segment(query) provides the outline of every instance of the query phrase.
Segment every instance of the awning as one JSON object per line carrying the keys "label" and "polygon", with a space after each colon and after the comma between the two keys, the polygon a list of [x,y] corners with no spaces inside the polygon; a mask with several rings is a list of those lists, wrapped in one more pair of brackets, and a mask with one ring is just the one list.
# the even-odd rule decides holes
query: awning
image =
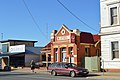
{"label": "awning", "polygon": [[0,57],[7,57],[18,54],[25,53],[23,52],[19,53],[4,53],[0,54]]}

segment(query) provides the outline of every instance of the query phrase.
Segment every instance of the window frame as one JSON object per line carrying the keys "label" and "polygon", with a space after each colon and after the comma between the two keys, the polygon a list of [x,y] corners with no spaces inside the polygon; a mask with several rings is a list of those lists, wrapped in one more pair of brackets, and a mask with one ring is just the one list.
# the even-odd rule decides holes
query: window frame
{"label": "window frame", "polygon": [[[110,24],[113,25],[117,25],[118,23],[118,9],[116,5],[115,7],[111,7],[110,10]],[[116,22],[115,23],[115,18],[117,18]],[[113,11],[116,9],[116,12]],[[114,14],[115,13],[117,14]]]}
{"label": "window frame", "polygon": [[86,57],[90,57],[91,52],[90,54],[90,48],[89,47],[85,47],[85,55]]}
{"label": "window frame", "polygon": [[[66,57],[67,51],[66,50],[67,48],[66,47],[62,47],[61,50],[61,60],[62,62],[66,62]],[[64,53],[64,57],[63,55]]]}
{"label": "window frame", "polygon": [[[111,44],[111,53],[112,55],[111,56],[112,60],[119,59],[120,58],[119,49],[119,41],[112,41]],[[117,45],[118,48],[117,49],[113,49],[113,43],[116,43],[117,42],[118,47]],[[116,54],[114,53],[115,51],[118,52],[118,57],[113,56]]]}
{"label": "window frame", "polygon": [[55,62],[58,62],[58,48],[54,48],[55,54]]}

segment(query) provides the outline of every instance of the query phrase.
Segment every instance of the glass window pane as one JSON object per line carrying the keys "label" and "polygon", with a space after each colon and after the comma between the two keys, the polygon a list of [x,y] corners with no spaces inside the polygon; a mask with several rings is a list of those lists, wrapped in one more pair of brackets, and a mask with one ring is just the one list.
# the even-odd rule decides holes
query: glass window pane
{"label": "glass window pane", "polygon": [[2,51],[3,53],[8,52],[8,44],[2,44]]}
{"label": "glass window pane", "polygon": [[118,20],[117,19],[117,7],[112,8],[110,9],[111,15],[111,25],[116,24],[117,24]]}
{"label": "glass window pane", "polygon": [[113,8],[113,14],[114,16],[117,15],[117,7]]}
{"label": "glass window pane", "polygon": [[112,42],[112,59],[117,58],[119,58],[119,50],[118,41],[114,42]]}
{"label": "glass window pane", "polygon": [[117,17],[114,17],[113,20],[114,21],[113,24],[117,24]]}

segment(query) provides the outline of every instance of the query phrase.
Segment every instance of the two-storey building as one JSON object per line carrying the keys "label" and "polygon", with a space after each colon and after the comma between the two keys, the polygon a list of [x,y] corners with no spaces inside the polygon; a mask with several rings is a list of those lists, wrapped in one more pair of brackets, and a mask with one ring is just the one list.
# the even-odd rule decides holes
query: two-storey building
{"label": "two-storey building", "polygon": [[34,43],[38,42],[37,41],[21,40],[15,40],[7,39],[9,40],[4,40],[0,41],[0,62],[2,69],[6,66],[17,67],[21,67],[30,66],[30,61],[33,60],[36,62],[39,62],[40,60],[40,56],[39,56],[41,48],[42,47],[36,47],[35,48]]}
{"label": "two-storey building", "polygon": [[101,16],[100,21],[101,19],[101,28],[100,26],[101,32],[100,30],[101,38],[101,50],[102,64],[101,68],[103,68],[107,71],[120,71],[120,0],[100,0],[100,9],[101,13],[100,11]]}

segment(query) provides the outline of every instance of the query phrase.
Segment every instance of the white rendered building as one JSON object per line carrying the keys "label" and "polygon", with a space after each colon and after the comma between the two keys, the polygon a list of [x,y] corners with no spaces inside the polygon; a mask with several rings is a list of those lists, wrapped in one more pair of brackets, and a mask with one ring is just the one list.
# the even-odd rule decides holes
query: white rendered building
{"label": "white rendered building", "polygon": [[100,0],[100,11],[101,19],[100,17],[101,21],[101,28],[100,26],[101,30],[100,32],[101,36],[101,52],[102,64],[101,68],[103,68],[108,71],[120,71],[120,0]]}

